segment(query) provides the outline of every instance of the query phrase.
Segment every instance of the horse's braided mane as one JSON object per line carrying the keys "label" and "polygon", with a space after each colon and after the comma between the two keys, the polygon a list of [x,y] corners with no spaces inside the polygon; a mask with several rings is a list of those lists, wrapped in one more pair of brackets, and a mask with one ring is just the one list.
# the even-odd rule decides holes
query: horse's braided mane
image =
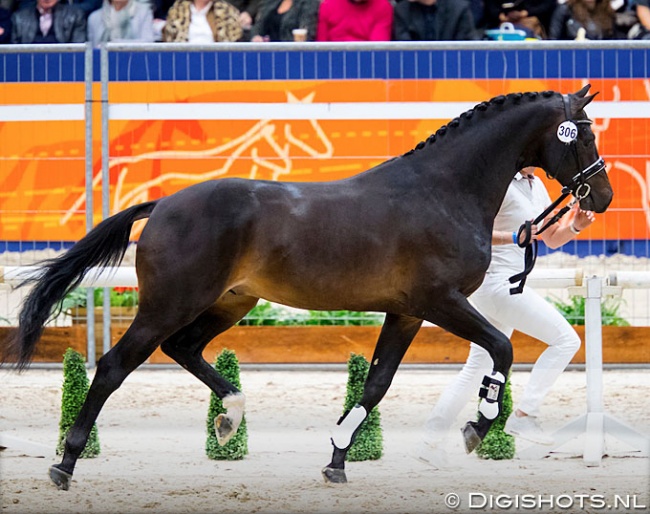
{"label": "horse's braided mane", "polygon": [[424,141],[419,142],[415,148],[405,153],[404,156],[407,156],[432,144],[439,138],[445,135],[449,130],[458,127],[463,120],[470,121],[476,111],[485,111],[495,105],[502,105],[509,101],[514,105],[519,104],[524,98],[530,101],[535,101],[540,95],[544,98],[549,98],[557,94],[555,91],[542,91],[544,92],[511,93],[507,95],[503,95],[497,96],[487,101],[479,103],[473,108],[461,114],[459,117],[455,118],[445,125],[441,126],[436,132],[432,134]]}

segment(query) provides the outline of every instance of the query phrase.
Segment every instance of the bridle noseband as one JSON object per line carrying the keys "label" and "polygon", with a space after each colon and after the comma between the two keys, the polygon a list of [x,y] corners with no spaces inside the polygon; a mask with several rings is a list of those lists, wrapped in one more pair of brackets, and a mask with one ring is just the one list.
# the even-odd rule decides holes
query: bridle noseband
{"label": "bridle noseband", "polygon": [[[558,164],[564,161],[567,150],[571,150],[576,163],[576,167],[579,171],[567,185],[563,185],[561,195],[538,216],[532,221],[527,221],[521,225],[517,234],[517,245],[525,249],[525,266],[522,272],[510,277],[510,283],[520,282],[517,286],[510,289],[510,294],[521,294],[528,275],[533,269],[537,256],[537,240],[532,239],[532,225],[536,225],[541,222],[563,201],[571,194],[575,197],[570,203],[565,206],[537,231],[537,236],[549,227],[560,220],[572,207],[576,203],[590,195],[591,189],[587,181],[606,169],[605,161],[600,157],[587,167],[581,169],[580,157],[577,148],[578,133],[577,126],[581,124],[591,124],[592,120],[574,120],[571,116],[571,99],[569,95],[562,95],[566,120],[562,125],[575,126],[575,137],[565,142],[565,149]],[[558,172],[556,168],[554,175],[546,171],[547,177],[555,180]]]}

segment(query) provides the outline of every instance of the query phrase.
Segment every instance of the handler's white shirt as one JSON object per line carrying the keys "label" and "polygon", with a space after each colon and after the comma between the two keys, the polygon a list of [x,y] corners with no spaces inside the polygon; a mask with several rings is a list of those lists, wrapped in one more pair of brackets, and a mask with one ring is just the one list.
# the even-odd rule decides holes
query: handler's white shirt
{"label": "handler's white shirt", "polygon": [[[534,176],[531,181],[518,172],[509,187],[499,211],[495,219],[494,230],[498,231],[517,232],[522,223],[528,220],[533,220],[552,202],[542,181]],[[491,261],[487,273],[504,273],[515,274],[523,270],[525,250],[513,243],[505,245],[493,245]]]}

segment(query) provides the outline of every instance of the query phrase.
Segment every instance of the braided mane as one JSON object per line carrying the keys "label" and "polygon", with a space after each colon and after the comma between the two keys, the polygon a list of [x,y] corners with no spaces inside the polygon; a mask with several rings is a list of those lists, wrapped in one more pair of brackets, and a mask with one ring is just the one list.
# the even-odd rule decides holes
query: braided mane
{"label": "braided mane", "polygon": [[530,101],[534,101],[540,97],[540,95],[544,98],[549,98],[557,94],[555,91],[542,91],[544,92],[511,93],[507,95],[502,95],[494,97],[488,101],[481,102],[469,110],[439,128],[436,132],[432,134],[424,141],[419,142],[414,149],[408,151],[403,156],[407,156],[436,142],[436,140],[442,137],[451,129],[457,128],[462,122],[471,120],[476,111],[486,111],[496,105],[502,105],[507,102],[511,102],[515,105],[519,104],[524,98]]}

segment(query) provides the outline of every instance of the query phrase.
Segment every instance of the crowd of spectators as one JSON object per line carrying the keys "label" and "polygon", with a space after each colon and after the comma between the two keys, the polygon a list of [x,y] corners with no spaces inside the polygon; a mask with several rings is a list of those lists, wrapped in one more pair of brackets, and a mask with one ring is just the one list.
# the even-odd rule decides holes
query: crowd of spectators
{"label": "crowd of spectators", "polygon": [[107,41],[174,42],[202,43],[248,41],[449,41],[487,39],[494,36],[494,29],[508,28],[527,38],[565,40],[650,39],[650,13],[649,0],[458,0],[0,0],[0,43],[76,43],[90,41],[95,46]]}

